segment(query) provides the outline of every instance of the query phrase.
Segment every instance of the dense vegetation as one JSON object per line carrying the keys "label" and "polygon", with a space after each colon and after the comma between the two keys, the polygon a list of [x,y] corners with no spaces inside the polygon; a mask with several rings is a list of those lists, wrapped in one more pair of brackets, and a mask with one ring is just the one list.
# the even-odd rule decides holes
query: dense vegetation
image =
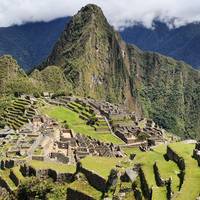
{"label": "dense vegetation", "polygon": [[[46,61],[40,66],[40,70],[49,65],[54,65],[61,66],[66,79],[70,84],[73,93],[84,96],[91,96],[95,98],[102,98],[114,102],[122,102],[130,108],[138,113],[154,119],[157,122],[164,128],[181,136],[190,137],[197,137],[200,127],[200,122],[198,116],[200,112],[199,102],[200,84],[199,72],[194,70],[188,65],[182,62],[178,62],[170,58],[154,53],[146,53],[133,46],[125,44],[120,37],[107,22],[100,8],[94,5],[90,5],[85,7],[74,16],[66,28],[61,37],[55,46],[53,51]],[[42,69],[41,74],[44,73]]]}
{"label": "dense vegetation", "polygon": [[[131,168],[140,164],[146,179],[147,183],[152,190],[153,199],[157,200],[160,199],[167,199],[167,187],[157,185],[153,166],[156,162],[161,177],[164,180],[172,179],[171,187],[172,191],[172,199],[177,200],[181,200],[196,199],[199,195],[199,189],[200,185],[199,181],[200,173],[199,167],[196,160],[192,158],[192,152],[194,148],[194,144],[189,144],[182,142],[178,143],[173,143],[169,145],[171,149],[184,159],[185,164],[184,177],[183,183],[180,189],[181,180],[179,175],[181,171],[174,161],[168,161],[165,159],[166,149],[166,145],[161,145],[148,152],[141,152],[138,148],[128,147],[122,148],[128,157],[130,154],[135,153],[136,155],[135,159],[131,161],[127,158],[115,158],[95,157],[89,156],[81,160],[81,166],[90,171],[104,178],[107,180],[112,170],[116,170],[123,175],[126,168]],[[13,196],[9,196],[9,199],[53,199],[66,199],[67,189],[70,188],[83,193],[96,199],[103,199],[103,196],[111,197],[115,196],[116,197],[124,190],[126,191],[124,199],[128,200],[135,199],[132,188],[135,187],[142,192],[144,185],[143,186],[140,179],[138,176],[133,183],[129,180],[118,179],[116,185],[103,195],[102,192],[96,189],[89,184],[87,178],[82,173],[76,174],[75,179],[70,183],[55,183],[50,179],[39,179],[36,177],[24,177],[21,173],[18,166],[13,168],[4,170],[0,170],[0,175],[9,185],[14,191]],[[70,166],[62,164],[37,161],[30,161],[26,164],[35,169],[46,169],[48,168],[53,169],[59,172],[68,172],[75,173],[76,169],[75,166]],[[10,170],[14,172],[16,176],[20,179],[21,183],[17,188],[10,178],[9,175]],[[106,164],[106,167],[101,167]]]}
{"label": "dense vegetation", "polygon": [[[176,28],[171,29],[164,23],[155,20],[154,25],[154,29],[149,29],[139,24],[124,29],[120,31],[121,36],[127,43],[134,44],[143,50],[148,51],[152,51],[161,53],[164,55],[170,56],[178,60],[182,60],[196,68],[199,68],[200,64],[199,54],[200,50],[199,46],[200,34],[200,23],[193,23],[183,26]],[[25,71],[29,71],[39,64],[50,54],[53,47],[65,27],[65,24],[69,22],[70,17],[64,17],[66,18],[61,18],[48,22],[43,22],[29,23],[19,26],[15,26],[3,28],[0,28],[0,55],[9,54],[13,56],[19,63]]]}
{"label": "dense vegetation", "polygon": [[44,90],[58,94],[72,94],[83,96],[90,96],[96,98],[118,103],[123,103],[131,109],[139,114],[151,118],[164,128],[176,134],[186,137],[199,137],[200,121],[199,117],[200,109],[199,103],[200,97],[200,72],[193,70],[190,66],[167,57],[154,53],[145,53],[133,46],[125,44],[119,36],[108,23],[100,8],[94,5],[88,5],[81,10],[72,19],[61,36],[48,59],[36,70],[33,71],[29,77],[20,69],[16,62],[9,56],[0,57],[0,80],[1,84],[0,93],[6,95],[19,95],[23,93],[33,94],[39,96]]}

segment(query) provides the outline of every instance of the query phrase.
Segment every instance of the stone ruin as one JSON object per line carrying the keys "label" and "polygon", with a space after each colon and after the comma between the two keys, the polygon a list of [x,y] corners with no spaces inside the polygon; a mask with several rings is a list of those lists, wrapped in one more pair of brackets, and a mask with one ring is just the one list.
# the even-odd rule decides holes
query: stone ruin
{"label": "stone ruin", "polygon": [[93,156],[114,157],[123,157],[123,154],[119,147],[112,144],[105,143],[84,135],[78,134],[73,134],[75,133],[71,130],[65,130],[65,134],[63,134],[63,129],[60,134],[61,135],[60,140],[55,142],[53,150],[50,154],[50,159],[57,159],[57,161],[59,161],[63,163],[74,163],[85,157],[89,155]]}
{"label": "stone ruin", "polygon": [[[108,123],[108,127],[106,131],[108,131],[114,134],[122,140],[129,145],[139,146],[145,142],[149,146],[154,146],[165,142],[164,135],[165,131],[156,124],[153,120],[149,119],[140,118],[134,113],[132,113],[122,106],[115,105],[105,101],[100,101],[89,98],[81,98],[71,96],[67,97],[61,97],[51,100],[54,102],[47,101],[50,103],[58,105],[62,105],[71,109],[74,110],[74,107],[69,104],[75,102],[81,105],[89,108],[89,112],[93,113],[97,116],[101,116],[101,117],[105,118]],[[141,123],[145,123],[143,127],[140,126]]]}
{"label": "stone ruin", "polygon": [[195,146],[195,149],[193,151],[193,158],[195,158],[197,160],[198,164],[199,167],[200,165],[200,141],[198,141]]}

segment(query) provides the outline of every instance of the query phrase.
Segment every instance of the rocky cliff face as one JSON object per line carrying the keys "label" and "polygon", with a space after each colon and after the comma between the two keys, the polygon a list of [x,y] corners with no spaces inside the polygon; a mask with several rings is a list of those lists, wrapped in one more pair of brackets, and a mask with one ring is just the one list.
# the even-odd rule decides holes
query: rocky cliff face
{"label": "rocky cliff face", "polygon": [[100,8],[94,5],[87,5],[78,12],[72,19],[68,25],[48,58],[39,68],[40,71],[50,65],[54,65],[58,66],[62,69],[64,76],[73,89],[75,94],[104,99],[114,102],[119,102],[124,104],[139,114],[152,118],[162,126],[167,129],[172,131],[177,134],[195,136],[200,129],[200,122],[198,117],[200,113],[200,73],[194,70],[189,66],[181,62],[178,62],[170,58],[154,53],[143,52],[134,46],[128,45],[124,43],[117,32],[109,25]]}
{"label": "rocky cliff face", "polygon": [[88,96],[93,96],[97,98],[103,98],[117,102],[125,100],[124,92],[128,83],[127,70],[123,56],[123,51],[120,46],[123,42],[119,36],[108,23],[101,10],[101,9],[93,5],[89,5],[81,9],[81,10],[78,14],[74,16],[68,26],[67,26],[60,39],[57,43],[52,53],[42,67],[45,67],[49,65],[55,65],[60,66],[64,69],[64,73],[67,79],[75,89],[75,93]]}

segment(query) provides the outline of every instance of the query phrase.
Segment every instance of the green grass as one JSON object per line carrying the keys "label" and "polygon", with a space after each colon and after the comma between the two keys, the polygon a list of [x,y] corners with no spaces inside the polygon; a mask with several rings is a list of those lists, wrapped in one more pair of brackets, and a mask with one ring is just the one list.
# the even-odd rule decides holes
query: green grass
{"label": "green grass", "polygon": [[0,178],[1,176],[3,180],[6,181],[6,182],[9,186],[11,189],[12,190],[16,190],[17,188],[14,183],[10,178],[9,176],[10,174],[10,169],[5,169],[7,170],[0,170]]}
{"label": "green grass", "polygon": [[40,155],[44,154],[43,148],[38,148],[34,151],[34,155]]}
{"label": "green grass", "polygon": [[179,172],[179,170],[177,166],[174,162],[170,161],[166,161],[163,156],[166,152],[166,146],[164,145],[160,145],[154,149],[154,151],[145,152],[141,152],[141,151],[135,148],[125,148],[124,151],[128,154],[132,153],[136,153],[136,156],[132,163],[133,164],[141,163],[143,171],[145,175],[148,185],[153,188],[153,199],[157,200],[158,199],[166,199],[166,188],[164,187],[158,187],[156,184],[153,168],[153,164],[155,163],[155,160],[158,164],[159,170],[162,178],[169,179],[171,176],[173,180],[172,185],[173,191],[177,192],[178,191],[179,179],[177,175]]}
{"label": "green grass", "polygon": [[133,154],[138,154],[142,152],[138,149],[140,148],[134,147],[123,147],[122,150],[125,151],[123,152],[127,154],[128,157],[129,155],[135,153]]}
{"label": "green grass", "polygon": [[21,167],[17,166],[13,168],[12,169],[12,170],[15,175],[21,182],[25,180],[25,177],[21,174],[20,169],[20,168]]}
{"label": "green grass", "polygon": [[108,177],[110,173],[111,169],[116,168],[114,167],[118,164],[123,160],[119,158],[111,158],[103,157],[87,156],[87,157],[81,160],[82,166],[87,169],[92,171],[101,176],[107,180]]}
{"label": "green grass", "polygon": [[102,193],[91,186],[90,186],[88,182],[84,180],[76,180],[78,181],[74,181],[71,185],[70,183],[70,188],[74,189],[75,190],[79,191],[97,200],[100,199],[101,199]]}
{"label": "green grass", "polygon": [[79,114],[68,109],[64,107],[55,106],[49,105],[45,106],[40,109],[43,114],[47,114],[48,116],[53,118],[59,121],[60,122],[62,122],[66,120],[68,125],[72,129],[77,133],[83,134],[99,140],[105,142],[111,142],[115,144],[123,144],[123,141],[118,138],[114,136],[110,133],[99,133],[95,131],[93,127],[86,125],[86,122],[83,120],[79,118]]}
{"label": "green grass", "polygon": [[198,166],[197,161],[192,158],[191,156],[194,148],[194,144],[186,144],[181,142],[179,143],[174,143],[169,145],[177,154],[183,157],[185,161],[186,165],[186,172],[185,179],[184,183],[180,192],[178,190],[179,183],[179,179],[177,175],[180,171],[177,165],[172,161],[165,161],[163,156],[166,152],[166,145],[161,145],[155,148],[154,151],[145,152],[141,152],[136,148],[123,148],[124,152],[128,155],[132,153],[136,153],[136,158],[132,161],[132,165],[138,163],[142,164],[142,168],[149,186],[153,188],[153,199],[157,200],[162,199],[166,199],[166,187],[157,187],[156,184],[153,169],[153,165],[155,161],[156,161],[162,178],[167,179],[172,178],[172,190],[175,192],[172,199],[181,200],[195,199],[199,195],[200,191],[200,169]]}
{"label": "green grass", "polygon": [[186,144],[182,142],[178,143],[174,143],[169,145],[176,153],[184,158],[186,166],[185,173],[185,180],[184,182],[181,190],[174,199],[179,200],[185,200],[192,199],[196,199],[197,195],[198,197],[200,193],[200,167],[198,167],[197,161],[191,157],[194,148],[194,144]]}
{"label": "green grass", "polygon": [[40,169],[51,169],[61,173],[75,173],[76,169],[77,168],[73,165],[70,165],[64,164],[53,162],[46,162],[40,161],[30,160],[32,161],[28,161],[28,165],[32,166],[33,168]]}

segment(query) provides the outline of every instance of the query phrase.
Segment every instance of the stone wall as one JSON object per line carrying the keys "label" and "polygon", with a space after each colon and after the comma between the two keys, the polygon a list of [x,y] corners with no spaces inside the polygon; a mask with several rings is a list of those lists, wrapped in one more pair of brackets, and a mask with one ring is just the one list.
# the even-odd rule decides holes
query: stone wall
{"label": "stone wall", "polygon": [[178,166],[180,170],[180,173],[178,175],[180,182],[179,187],[179,191],[180,191],[184,181],[185,173],[185,162],[183,158],[181,157],[174,151],[168,146],[167,147],[167,157],[171,160],[175,162]]}
{"label": "stone wall", "polygon": [[57,160],[58,161],[65,164],[69,163],[69,157],[68,157],[61,153],[51,153],[50,157],[51,155],[51,158],[56,158]]}
{"label": "stone wall", "polygon": [[13,168],[14,166],[14,160],[2,160],[1,163],[1,169],[9,168]]}
{"label": "stone wall", "polygon": [[8,192],[12,193],[12,190],[5,180],[2,179],[2,177],[0,177],[0,187],[1,187],[5,188]]}
{"label": "stone wall", "polygon": [[90,185],[97,189],[98,190],[102,191],[100,192],[105,192],[107,188],[107,180],[106,180],[102,177],[98,175],[93,172],[86,169],[81,166],[79,169],[79,172],[83,173],[86,177]]}
{"label": "stone wall", "polygon": [[172,198],[172,193],[173,195],[172,189],[172,185],[171,187],[172,183],[172,179],[170,177],[169,180],[166,181],[166,185],[167,195],[167,200],[171,200]]}
{"label": "stone wall", "polygon": [[25,160],[1,160],[0,163],[0,169],[2,169],[9,168],[9,169],[22,164],[25,163]]}
{"label": "stone wall", "polygon": [[198,164],[199,167],[200,165],[200,150],[196,149],[194,149],[193,152],[193,158],[197,160]]}
{"label": "stone wall", "polygon": [[35,176],[41,179],[45,179],[49,178],[48,173],[48,169],[36,169],[30,166],[29,167],[29,175],[31,176]]}
{"label": "stone wall", "polygon": [[153,166],[154,174],[157,186],[161,186],[161,187],[165,185],[165,180],[161,178],[161,177],[156,161]]}
{"label": "stone wall", "polygon": [[95,199],[79,191],[71,189],[72,188],[68,188],[67,191],[67,199],[72,200],[95,200]]}
{"label": "stone wall", "polygon": [[29,176],[29,168],[25,163],[24,165],[20,165],[20,169],[19,169],[22,174],[22,175],[26,177],[27,176]]}
{"label": "stone wall", "polygon": [[145,199],[150,200],[152,200],[152,190],[149,186],[146,180],[146,178],[142,169],[141,167],[139,170],[139,175],[142,188],[141,186],[141,188],[143,195],[145,198]]}
{"label": "stone wall", "polygon": [[44,161],[44,156],[40,156],[34,155],[33,157],[32,155],[32,160],[43,161]]}
{"label": "stone wall", "polygon": [[136,188],[134,191],[134,195],[136,200],[142,200],[142,194],[140,190]]}
{"label": "stone wall", "polygon": [[53,179],[54,181],[62,183],[63,182],[68,182],[68,183],[73,181],[74,177],[74,174],[72,173],[59,173],[54,170],[50,169],[48,169],[48,173],[49,177]]}
{"label": "stone wall", "polygon": [[14,183],[17,187],[20,183],[20,181],[17,177],[13,172],[11,169],[9,177],[10,177],[10,178]]}
{"label": "stone wall", "polygon": [[48,178],[52,178],[53,180],[53,181],[62,183],[65,182],[72,182],[74,178],[74,174],[72,173],[59,173],[54,170],[50,169],[36,169],[30,166],[24,165],[22,166],[20,166],[20,172],[21,172],[23,176],[35,176],[44,179]]}
{"label": "stone wall", "polygon": [[167,147],[167,155],[168,159],[172,160],[173,161],[177,164],[180,170],[185,170],[185,163],[183,158],[181,157],[174,151],[168,146]]}

